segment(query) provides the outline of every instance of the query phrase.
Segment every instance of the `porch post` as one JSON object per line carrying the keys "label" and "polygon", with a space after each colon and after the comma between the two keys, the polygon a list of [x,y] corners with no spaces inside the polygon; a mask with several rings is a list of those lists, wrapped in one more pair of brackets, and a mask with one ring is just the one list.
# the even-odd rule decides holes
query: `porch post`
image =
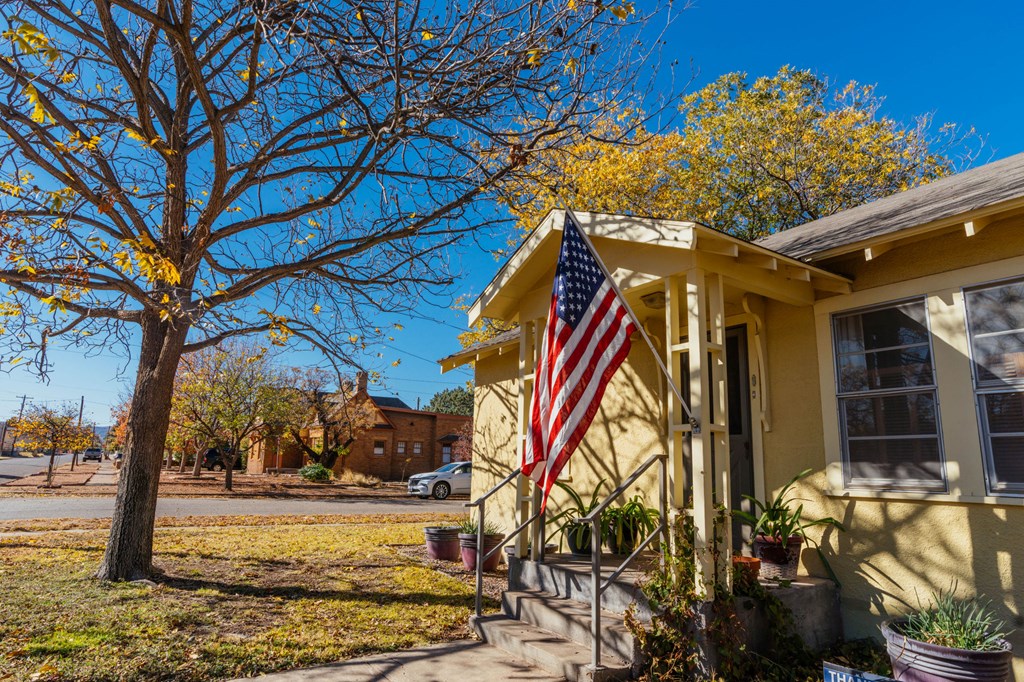
{"label": "porch post", "polygon": [[[665,409],[667,450],[669,465],[669,493],[672,507],[677,510],[685,508],[686,504],[685,498],[686,480],[684,441],[685,433],[690,430],[690,425],[683,417],[682,405],[672,390],[666,384],[665,389],[666,411]],[[666,301],[665,312],[665,364],[673,381],[682,391],[686,391],[686,387],[682,385],[680,354],[685,351],[686,345],[681,342],[681,309],[683,304],[680,292],[680,277],[672,276],[663,280]],[[659,381],[665,381],[663,377],[659,377]]]}
{"label": "porch post", "polygon": [[[518,365],[518,395],[517,399],[518,415],[518,427],[516,457],[517,461],[521,458],[529,425],[530,396],[532,392],[533,347],[533,338],[535,331],[535,324],[524,320],[520,326],[519,360]],[[530,518],[532,498],[529,479],[520,475],[516,481],[516,496],[517,526],[526,522]],[[527,533],[520,533],[515,540],[515,556],[521,558],[527,557],[527,546],[529,537]],[[513,467],[517,465],[518,461],[513,463]]]}
{"label": "porch post", "polygon": [[708,600],[712,600],[715,567],[712,553],[714,548],[714,520],[715,516],[713,492],[712,445],[713,432],[710,428],[708,402],[704,399],[709,396],[710,378],[705,370],[709,351],[707,305],[705,273],[702,269],[694,268],[686,272],[686,309],[689,371],[690,376],[689,387],[690,411],[692,416],[702,427],[699,432],[692,432],[691,444],[693,517],[694,521],[694,542],[697,592]]}
{"label": "porch post", "polygon": [[[707,423],[707,429],[711,432],[714,454],[715,506],[721,505],[728,510],[731,506],[731,464],[728,419],[728,396],[724,287],[722,275],[718,272],[707,280],[709,317],[709,353],[710,357],[712,394],[714,398],[713,423]],[[731,591],[732,573],[731,569],[732,537],[732,522],[726,517],[715,531],[715,538],[718,543],[718,576]]]}

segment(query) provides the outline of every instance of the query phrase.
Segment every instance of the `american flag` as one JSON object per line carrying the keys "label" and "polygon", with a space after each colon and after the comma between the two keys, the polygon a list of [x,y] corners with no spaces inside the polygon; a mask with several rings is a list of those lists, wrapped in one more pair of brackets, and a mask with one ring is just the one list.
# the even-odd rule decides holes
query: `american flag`
{"label": "american flag", "polygon": [[522,472],[533,479],[544,491],[542,509],[559,474],[579,444],[595,415],[608,382],[629,352],[631,335],[637,328],[627,306],[612,285],[571,214],[567,213],[564,226],[551,303],[533,387],[530,425],[523,454]]}

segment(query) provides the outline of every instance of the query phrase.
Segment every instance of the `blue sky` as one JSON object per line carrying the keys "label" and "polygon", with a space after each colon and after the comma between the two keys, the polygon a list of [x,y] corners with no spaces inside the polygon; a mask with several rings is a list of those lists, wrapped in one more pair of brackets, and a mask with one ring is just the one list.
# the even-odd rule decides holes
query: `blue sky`
{"label": "blue sky", "polygon": [[[1010,2],[956,3],[940,0],[929,2],[863,2],[855,4],[820,2],[767,2],[698,0],[678,20],[667,37],[663,62],[678,60],[684,81],[692,64],[696,77],[689,89],[698,88],[726,72],[743,71],[753,77],[775,73],[784,64],[807,68],[840,84],[852,80],[877,85],[877,93],[886,98],[883,114],[906,121],[921,113],[933,112],[936,123],[953,122],[975,127],[986,139],[980,163],[1024,151],[1024,59],[1018,45],[1024,30],[1024,5]],[[0,418],[17,411],[22,393],[40,401],[77,403],[84,394],[86,417],[102,424],[109,422],[109,407],[133,375],[135,367],[112,349],[90,359],[73,352],[50,351],[54,365],[49,385],[43,385],[25,371],[0,376]],[[388,347],[377,348],[388,361],[400,359],[402,364],[388,371],[385,385],[377,393],[397,395],[414,407],[418,398],[425,402],[435,391],[462,383],[471,376],[467,370],[441,375],[434,360],[459,349],[455,336],[465,323],[465,315],[447,309],[445,299],[421,307],[421,319],[402,319],[405,328]],[[480,292],[501,264],[475,244],[451,255],[453,262],[463,274],[456,291]],[[291,364],[316,363],[313,353],[295,353],[284,359]]]}

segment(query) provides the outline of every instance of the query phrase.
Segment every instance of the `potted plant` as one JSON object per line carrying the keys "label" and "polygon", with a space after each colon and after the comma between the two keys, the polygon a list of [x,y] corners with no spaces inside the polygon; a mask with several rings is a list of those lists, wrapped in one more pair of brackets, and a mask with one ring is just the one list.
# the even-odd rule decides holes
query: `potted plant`
{"label": "potted plant", "polygon": [[904,617],[885,621],[881,627],[885,639],[895,678],[905,682],[929,682],[969,680],[979,682],[1004,682],[1009,676],[1013,650],[1006,640],[1008,632],[1003,629],[1003,623],[998,621],[989,603],[974,599],[959,600],[952,597],[952,590],[932,595],[933,605]]}
{"label": "potted plant", "polygon": [[[476,520],[467,517],[460,523],[458,536],[459,540],[462,560],[467,571],[475,571],[478,552],[478,525]],[[484,546],[482,550],[484,554],[501,545],[505,537],[500,527],[488,522],[484,526]],[[492,571],[496,569],[501,559],[501,552],[495,552],[483,564],[484,571]]]}
{"label": "potted plant", "polygon": [[[806,533],[806,529],[817,526],[832,526],[841,531],[845,529],[839,521],[830,517],[812,520],[803,518],[803,503],[793,508],[795,500],[788,497],[795,484],[809,475],[812,470],[807,469],[793,477],[772,500],[763,502],[750,495],[743,495],[754,507],[757,514],[741,510],[733,510],[733,515],[752,528],[754,556],[761,560],[761,575],[771,579],[792,580],[796,578],[801,546],[806,541],[811,542]],[[820,549],[816,547],[827,570],[832,573],[831,568]]]}
{"label": "potted plant", "polygon": [[628,500],[624,505],[607,509],[602,516],[602,529],[606,545],[612,554],[631,554],[656,527],[659,514],[657,509],[648,507],[644,504],[643,499],[640,495],[636,495]]}
{"label": "potted plant", "polygon": [[760,573],[761,562],[760,558],[735,555],[732,558],[732,563],[735,575],[748,582],[756,582]]}
{"label": "potted plant", "polygon": [[547,521],[551,524],[562,522],[556,529],[556,533],[561,535],[573,555],[580,556],[589,556],[591,552],[591,525],[577,523],[576,519],[586,517],[599,505],[599,493],[606,480],[602,479],[597,485],[588,503],[584,504],[582,498],[572,487],[565,483],[555,481],[557,485],[569,495],[572,501],[572,505],[564,509]]}
{"label": "potted plant", "polygon": [[426,548],[428,555],[434,560],[457,561],[460,557],[460,547],[459,538],[460,526],[447,526],[443,527],[424,527]]}

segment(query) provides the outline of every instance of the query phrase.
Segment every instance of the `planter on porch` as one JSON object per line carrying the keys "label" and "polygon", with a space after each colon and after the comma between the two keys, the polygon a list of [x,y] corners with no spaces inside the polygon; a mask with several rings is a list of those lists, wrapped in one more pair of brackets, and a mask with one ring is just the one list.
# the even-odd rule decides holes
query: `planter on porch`
{"label": "planter on porch", "polygon": [[428,554],[433,560],[456,561],[460,559],[459,526],[450,527],[424,527],[425,541]]}
{"label": "planter on porch", "polygon": [[1005,682],[1009,676],[1012,657],[1011,645],[1003,639],[999,639],[995,650],[978,651],[937,645],[912,639],[903,634],[902,629],[908,622],[906,618],[886,620],[881,627],[885,639],[895,678],[904,682]]}
{"label": "planter on porch", "polygon": [[773,538],[760,534],[754,538],[753,547],[754,556],[761,562],[760,574],[767,579],[788,580],[794,580],[797,576],[802,538],[798,535],[792,535],[784,542],[779,538]]}

